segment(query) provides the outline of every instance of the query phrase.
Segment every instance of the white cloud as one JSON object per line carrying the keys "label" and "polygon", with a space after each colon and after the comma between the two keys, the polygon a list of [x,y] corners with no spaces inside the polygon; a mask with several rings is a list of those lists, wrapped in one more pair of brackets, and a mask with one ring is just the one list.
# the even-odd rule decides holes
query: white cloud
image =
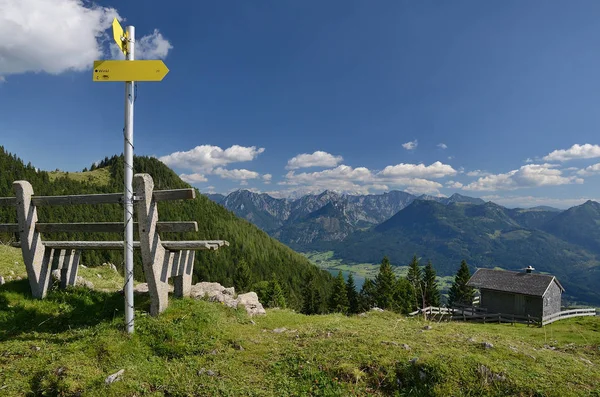
{"label": "white cloud", "polygon": [[440,143],[436,146],[439,148],[444,150],[447,149],[448,146],[444,143]]}
{"label": "white cloud", "polygon": [[217,146],[207,145],[202,145],[185,152],[175,152],[166,156],[159,157],[159,160],[171,167],[175,167],[189,170],[209,172],[215,167],[220,166],[224,166],[231,163],[250,161],[256,158],[259,154],[264,152],[264,148],[246,147],[234,145],[224,150]]}
{"label": "white cloud", "polygon": [[560,161],[562,162],[575,159],[583,159],[596,158],[600,157],[600,145],[584,144],[585,145],[574,144],[570,149],[564,149],[556,150],[552,152],[543,158],[543,160],[548,161]]}
{"label": "white cloud", "polygon": [[298,155],[289,160],[285,168],[291,170],[302,168],[317,167],[334,167],[344,160],[343,159],[342,156],[335,156],[329,153],[322,151],[316,151],[312,154],[308,154],[306,153]]}
{"label": "white cloud", "polygon": [[219,168],[214,169],[212,173],[221,177],[222,178],[236,180],[240,180],[244,181],[250,179],[255,179],[260,177],[260,174],[258,172],[252,171],[245,169],[236,169],[230,170],[219,167]]}
{"label": "white cloud", "polygon": [[451,181],[453,180],[446,182],[446,187],[456,189],[460,189],[464,187],[465,186],[461,183],[456,181]]}
{"label": "white cloud", "polygon": [[[115,8],[99,6],[87,1],[77,0],[2,0],[0,4],[0,67],[2,81],[5,76],[30,72],[44,72],[55,75],[68,71],[90,71],[94,60],[105,58],[103,47],[106,42],[112,41],[112,33],[107,31],[111,26],[113,19],[122,20]],[[156,29],[153,34],[138,39],[141,52],[164,57],[172,46]]]}
{"label": "white cloud", "polygon": [[592,165],[578,171],[577,174],[581,176],[585,176],[594,175],[600,174],[600,162],[596,164]]}
{"label": "white cloud", "polygon": [[466,173],[467,176],[474,177],[478,177],[492,175],[492,174],[478,169],[478,170],[471,171]]}
{"label": "white cloud", "polygon": [[527,196],[510,196],[489,195],[480,197],[486,201],[492,201],[498,204],[509,207],[516,207],[527,208],[544,205],[562,209],[569,208],[573,206],[580,205],[589,200],[600,201],[600,198],[558,198]]}
{"label": "white cloud", "polygon": [[437,162],[429,166],[410,164],[401,164],[397,166],[386,167],[387,171],[375,173],[364,167],[355,168],[345,165],[341,165],[335,168],[316,172],[309,172],[297,173],[291,170],[287,173],[284,180],[278,185],[298,187],[296,189],[308,189],[312,191],[321,191],[326,189],[355,194],[367,194],[371,191],[388,190],[388,186],[401,187],[408,191],[423,193],[439,193],[438,188],[444,187],[439,183],[422,178],[418,176],[441,177],[447,174],[453,174],[457,171]]}
{"label": "white cloud", "polygon": [[195,173],[191,174],[180,174],[179,177],[184,181],[188,183],[193,184],[207,181],[207,178],[203,175],[198,173]]}
{"label": "white cloud", "polygon": [[458,172],[450,166],[437,161],[428,166],[421,164],[406,164],[402,163],[397,165],[384,167],[386,168],[378,174],[384,177],[402,177],[425,178],[442,178],[448,176],[454,175]]}
{"label": "white cloud", "polygon": [[528,164],[531,163],[535,162],[534,161],[533,159],[529,158],[527,158],[524,162]]}
{"label": "white cloud", "polygon": [[572,176],[563,176],[561,170],[555,169],[556,165],[548,164],[531,164],[520,167],[518,170],[513,170],[507,173],[503,174],[490,175],[479,178],[478,180],[463,187],[464,190],[472,190],[476,191],[487,190],[491,191],[500,190],[512,190],[520,188],[559,185],[578,183],[583,183],[583,179]]}
{"label": "white cloud", "polygon": [[413,141],[407,142],[403,144],[402,145],[403,148],[407,150],[414,150],[418,146],[418,142],[416,139]]}
{"label": "white cloud", "polygon": [[272,179],[272,175],[270,174],[265,174],[261,176],[265,184],[270,184]]}

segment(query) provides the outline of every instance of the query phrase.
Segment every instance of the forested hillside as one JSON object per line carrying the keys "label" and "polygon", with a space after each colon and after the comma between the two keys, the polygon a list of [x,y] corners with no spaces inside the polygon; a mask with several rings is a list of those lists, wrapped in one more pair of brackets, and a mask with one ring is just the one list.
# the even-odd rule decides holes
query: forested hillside
{"label": "forested hillside", "polygon": [[[186,234],[163,234],[167,239],[224,239],[232,244],[215,252],[197,252],[193,280],[216,281],[228,286],[233,285],[237,265],[242,259],[250,266],[253,284],[272,279],[274,275],[284,290],[289,305],[298,308],[301,304],[300,292],[302,281],[310,273],[314,273],[317,288],[326,296],[332,279],[328,272],[319,270],[302,256],[269,236],[258,228],[200,194],[193,200],[159,203],[159,220],[196,220],[200,231]],[[38,171],[30,164],[25,165],[16,155],[8,153],[0,145],[0,197],[14,196],[12,182],[23,178],[32,184],[36,195],[55,195],[118,192],[123,191],[123,158],[117,155],[106,159],[91,168],[107,168],[110,172],[109,184],[98,184],[93,177],[88,180],[79,173],[76,181],[67,174],[51,178],[48,172]],[[96,205],[92,206],[77,206],[41,207],[38,214],[41,222],[48,222],[123,221],[123,209],[117,205]],[[136,173],[143,172],[151,174],[157,190],[166,189],[189,188],[175,173],[155,158],[134,157],[134,169]],[[91,266],[110,261],[120,267],[122,263],[122,253],[113,251],[85,252],[82,262]],[[83,239],[114,240],[123,239],[121,234],[63,234],[45,235],[44,238],[72,240]],[[16,211],[12,208],[0,208],[0,222],[16,222]],[[143,278],[139,253],[136,252],[135,274],[138,279]],[[12,235],[2,234],[0,239],[4,242],[17,237]]]}

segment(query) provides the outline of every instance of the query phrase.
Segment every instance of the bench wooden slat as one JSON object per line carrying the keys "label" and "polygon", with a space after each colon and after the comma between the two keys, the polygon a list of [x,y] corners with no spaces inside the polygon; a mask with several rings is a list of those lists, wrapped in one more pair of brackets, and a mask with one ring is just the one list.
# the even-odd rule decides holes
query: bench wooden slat
{"label": "bench wooden slat", "polygon": [[89,194],[75,195],[53,196],[32,196],[31,200],[35,206],[60,205],[70,205],[93,204],[117,204],[122,202],[123,198],[123,193],[109,193],[107,194]]}
{"label": "bench wooden slat", "polygon": [[[74,195],[52,196],[32,196],[32,203],[37,206],[60,205],[102,204],[118,204],[123,202],[123,193],[108,193],[106,194],[90,194]],[[153,192],[153,199],[158,202],[163,201],[195,199],[195,190],[190,188],[184,189],[176,189],[156,191]],[[11,197],[0,198],[0,205],[11,206],[16,205],[16,198]]]}
{"label": "bench wooden slat", "polygon": [[153,198],[155,202],[163,201],[178,200],[195,199],[195,190],[190,188],[186,188],[184,189],[178,189],[155,191],[153,193]]}
{"label": "bench wooden slat", "polygon": [[11,233],[15,232],[15,233],[19,231],[19,225],[17,224],[0,224],[0,233]]}
{"label": "bench wooden slat", "polygon": [[16,198],[14,197],[0,197],[0,206],[16,206]]}
{"label": "bench wooden slat", "polygon": [[[124,241],[44,241],[43,244],[46,248],[59,249],[92,250],[119,250],[124,249]],[[165,249],[173,251],[186,250],[204,250],[217,249],[222,246],[227,246],[230,244],[226,241],[220,240],[212,240],[208,241],[198,240],[196,241],[162,241],[162,244]],[[140,245],[139,241],[134,241],[134,248],[139,249]],[[20,242],[12,242],[11,245],[15,247],[20,247]]]}
{"label": "bench wooden slat", "polygon": [[[124,228],[123,222],[99,222],[95,223],[36,223],[36,230],[42,233],[71,232],[118,233],[123,232]],[[198,227],[196,221],[184,222],[157,222],[157,232],[193,232],[198,231]],[[136,221],[133,227],[137,229],[139,225]],[[0,224],[0,231],[2,230]]]}

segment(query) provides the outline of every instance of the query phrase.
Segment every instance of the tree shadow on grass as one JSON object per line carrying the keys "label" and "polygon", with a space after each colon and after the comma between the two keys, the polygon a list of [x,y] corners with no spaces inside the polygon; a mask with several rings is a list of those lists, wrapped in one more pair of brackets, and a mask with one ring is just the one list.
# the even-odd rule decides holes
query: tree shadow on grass
{"label": "tree shadow on grass", "polygon": [[[0,288],[0,341],[17,338],[19,335],[31,332],[50,333],[59,333],[74,329],[84,328],[97,325],[104,322],[112,322],[116,319],[124,320],[124,296],[118,292],[113,293],[96,291],[81,287],[71,287],[65,290],[52,288],[43,300],[32,298],[28,281],[27,279],[7,283]],[[148,311],[150,304],[148,295],[136,295],[135,304],[136,310]],[[124,321],[119,325],[124,329]]]}

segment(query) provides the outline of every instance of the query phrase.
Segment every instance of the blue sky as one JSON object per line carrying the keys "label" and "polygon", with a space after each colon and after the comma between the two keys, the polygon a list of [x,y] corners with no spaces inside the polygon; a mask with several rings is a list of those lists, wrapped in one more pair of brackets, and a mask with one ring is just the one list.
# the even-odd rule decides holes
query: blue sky
{"label": "blue sky", "polygon": [[458,193],[485,198],[509,206],[551,205],[564,208],[591,199],[600,199],[600,24],[600,3],[596,1],[451,1],[172,1],[116,2],[83,3],[73,0],[10,0],[0,5],[0,145],[42,169],[77,171],[106,156],[122,152],[124,87],[121,83],[93,83],[90,73],[93,59],[112,59],[110,23],[115,16],[136,27],[139,56],[152,59],[163,58],[171,71],[161,83],[139,83],[135,114],[135,154],[157,156],[203,192],[228,192],[242,187],[280,196],[331,189],[359,193],[375,193],[395,189],[436,195]]}

